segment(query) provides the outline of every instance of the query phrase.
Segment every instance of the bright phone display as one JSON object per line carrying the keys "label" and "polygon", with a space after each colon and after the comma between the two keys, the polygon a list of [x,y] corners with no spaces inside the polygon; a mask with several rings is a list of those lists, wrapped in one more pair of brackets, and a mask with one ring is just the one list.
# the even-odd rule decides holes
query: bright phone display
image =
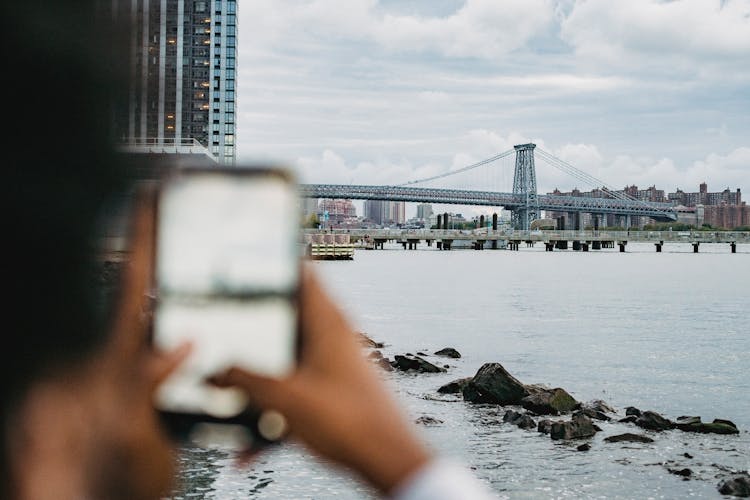
{"label": "bright phone display", "polygon": [[194,345],[191,354],[183,364],[160,388],[157,394],[157,408],[169,416],[183,416],[183,423],[241,421],[242,414],[248,410],[246,397],[239,390],[218,388],[206,383],[206,378],[236,364],[259,374],[275,377],[287,375],[297,362],[297,293],[299,282],[298,217],[296,185],[284,170],[231,167],[223,169],[184,169],[165,179],[159,196],[155,264],[157,300],[154,319],[154,341],[157,347],[170,349],[187,340]]}

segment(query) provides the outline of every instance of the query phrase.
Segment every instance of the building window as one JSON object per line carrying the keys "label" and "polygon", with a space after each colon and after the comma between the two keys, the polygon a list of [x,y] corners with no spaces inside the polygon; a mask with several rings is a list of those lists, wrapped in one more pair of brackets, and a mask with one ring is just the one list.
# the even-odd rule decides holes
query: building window
{"label": "building window", "polygon": [[227,13],[232,14],[236,13],[236,2],[231,0],[227,2]]}
{"label": "building window", "polygon": [[234,36],[227,36],[226,41],[227,43],[225,44],[229,47],[235,47],[236,43],[236,37]]}
{"label": "building window", "polygon": [[225,123],[234,123],[234,113],[225,113]]}
{"label": "building window", "polygon": [[235,58],[231,57],[233,58],[227,58],[226,61],[226,67],[229,68],[235,68]]}
{"label": "building window", "polygon": [[225,94],[225,99],[228,101],[234,101],[234,91],[226,91]]}
{"label": "building window", "polygon": [[234,90],[235,86],[233,85],[235,84],[234,80],[230,80],[226,81],[226,90]]}
{"label": "building window", "polygon": [[225,145],[234,145],[234,135],[225,135],[224,140]]}
{"label": "building window", "polygon": [[226,124],[225,125],[225,133],[230,134],[234,134],[235,127],[233,123],[228,123]]}
{"label": "building window", "polygon": [[224,151],[225,156],[233,156],[234,152],[234,147],[232,146],[225,146]]}
{"label": "building window", "polygon": [[196,1],[194,5],[195,12],[200,13],[202,13],[206,11],[206,2],[204,1]]}

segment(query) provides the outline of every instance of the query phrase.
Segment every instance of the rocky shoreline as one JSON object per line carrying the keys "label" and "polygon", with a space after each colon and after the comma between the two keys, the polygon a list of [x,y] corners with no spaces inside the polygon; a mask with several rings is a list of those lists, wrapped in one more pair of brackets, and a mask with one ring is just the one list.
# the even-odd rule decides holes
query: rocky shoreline
{"label": "rocky shoreline", "polygon": [[[715,419],[710,422],[703,422],[700,416],[681,415],[672,420],[653,410],[642,410],[630,405],[624,409],[624,414],[601,400],[579,402],[564,389],[559,387],[552,388],[538,384],[525,384],[514,377],[499,363],[483,363],[474,376],[457,379],[436,388],[436,393],[456,396],[457,400],[472,404],[508,407],[502,417],[504,423],[514,425],[527,432],[536,431],[539,435],[554,440],[583,441],[575,450],[583,452],[591,449],[590,439],[602,430],[596,422],[605,422],[623,427],[623,432],[605,437],[603,442],[610,446],[616,443],[653,443],[660,433],[676,430],[687,433],[736,435],[741,432],[731,420]],[[363,346],[371,352],[367,356],[384,370],[409,373],[446,373],[450,366],[436,359],[429,361],[426,357],[459,359],[461,355],[455,348],[447,347],[431,354],[423,352],[398,354],[389,359],[382,354],[383,343],[374,341],[365,332],[358,332]],[[722,470],[718,476],[717,490],[720,494],[738,497],[750,497],[750,475],[747,470]],[[691,480],[694,475],[691,467],[681,467],[674,463],[664,463],[667,472],[679,476],[684,480]],[[430,416],[420,416],[415,422],[422,425],[439,425],[443,422]],[[693,456],[686,452],[683,457],[691,460]]]}

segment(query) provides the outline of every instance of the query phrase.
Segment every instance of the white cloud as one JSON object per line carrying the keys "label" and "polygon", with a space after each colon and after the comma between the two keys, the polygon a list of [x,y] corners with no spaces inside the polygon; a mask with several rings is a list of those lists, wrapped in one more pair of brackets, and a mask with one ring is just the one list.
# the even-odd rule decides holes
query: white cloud
{"label": "white cloud", "polygon": [[445,17],[423,17],[387,14],[383,16],[381,21],[373,25],[373,38],[383,46],[398,51],[430,50],[452,57],[491,58],[501,56],[524,46],[531,38],[547,29],[554,18],[554,6],[549,0],[507,0],[500,2],[493,0],[467,0],[466,4],[451,16]]}
{"label": "white cloud", "polygon": [[289,36],[298,39],[347,39],[374,43],[387,50],[401,52],[433,52],[452,57],[489,58],[500,56],[522,47],[532,38],[547,29],[554,20],[554,6],[552,0],[507,0],[503,2],[492,0],[468,0],[460,9],[448,16],[423,16],[399,14],[383,11],[377,0],[261,0],[242,4],[241,8],[251,10],[244,18],[251,20],[252,43],[262,45],[277,43]]}
{"label": "white cloud", "polygon": [[573,46],[581,60],[590,59],[598,63],[607,63],[612,67],[654,66],[663,65],[665,71],[684,69],[696,74],[701,69],[694,64],[712,65],[723,62],[750,62],[750,0],[689,0],[671,1],[649,0],[630,0],[626,2],[613,2],[609,0],[578,0],[561,22],[561,38]]}

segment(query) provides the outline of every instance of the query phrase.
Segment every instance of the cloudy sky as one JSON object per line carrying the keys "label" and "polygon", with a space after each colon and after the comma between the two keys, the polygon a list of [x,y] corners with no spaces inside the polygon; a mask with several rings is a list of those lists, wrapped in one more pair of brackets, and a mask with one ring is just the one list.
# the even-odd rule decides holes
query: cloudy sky
{"label": "cloudy sky", "polygon": [[[446,172],[492,156],[529,141],[612,186],[635,185],[695,191],[699,182],[708,181],[710,191],[740,188],[750,191],[750,0],[255,0],[239,4],[238,157],[240,161],[274,160],[294,165],[304,183],[393,184]],[[569,176],[538,170],[539,192],[584,186]]]}

